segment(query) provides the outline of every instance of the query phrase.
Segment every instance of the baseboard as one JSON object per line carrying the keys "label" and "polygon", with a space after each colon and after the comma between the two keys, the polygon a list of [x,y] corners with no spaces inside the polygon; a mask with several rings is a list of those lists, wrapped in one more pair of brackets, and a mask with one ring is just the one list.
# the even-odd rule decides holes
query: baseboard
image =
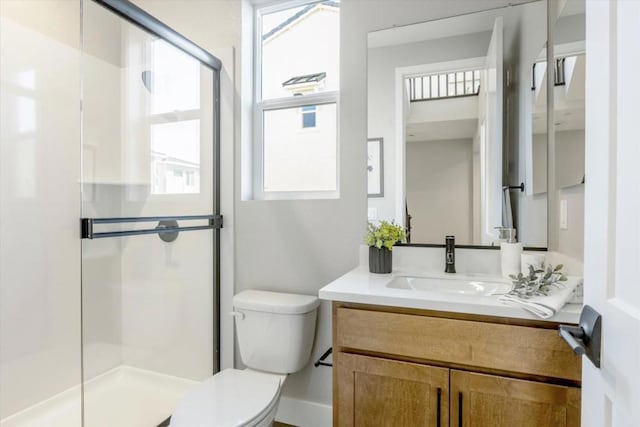
{"label": "baseboard", "polygon": [[276,421],[300,427],[332,427],[332,406],[288,397],[282,395],[278,408],[276,416]]}

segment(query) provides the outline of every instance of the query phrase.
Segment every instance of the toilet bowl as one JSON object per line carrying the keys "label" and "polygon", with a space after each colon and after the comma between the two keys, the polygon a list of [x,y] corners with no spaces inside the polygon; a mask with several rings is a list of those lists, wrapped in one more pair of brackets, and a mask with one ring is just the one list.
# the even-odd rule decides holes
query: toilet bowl
{"label": "toilet bowl", "polygon": [[238,342],[241,358],[247,369],[226,369],[205,380],[189,392],[177,405],[170,422],[170,427],[206,427],[269,426],[274,422],[283,384],[288,374],[299,371],[308,363],[314,338],[319,299],[311,296],[250,290],[241,292],[234,297],[233,302]]}
{"label": "toilet bowl", "polygon": [[226,369],[204,381],[189,392],[187,396],[180,401],[171,418],[170,426],[186,427],[235,426],[268,426],[274,421],[282,385],[287,375],[269,374],[248,369],[242,370]]}

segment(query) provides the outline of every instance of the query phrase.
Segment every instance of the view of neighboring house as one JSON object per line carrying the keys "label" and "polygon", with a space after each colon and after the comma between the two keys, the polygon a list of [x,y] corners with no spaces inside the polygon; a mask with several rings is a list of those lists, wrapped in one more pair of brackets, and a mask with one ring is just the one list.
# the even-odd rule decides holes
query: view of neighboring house
{"label": "view of neighboring house", "polygon": [[[125,71],[133,87],[139,89],[141,76],[142,86],[151,94],[149,106],[143,104],[138,107],[148,110],[150,145],[150,174],[151,194],[179,194],[200,192],[200,152],[202,144],[208,144],[210,132],[202,129],[206,122],[201,121],[201,68],[197,61],[181,52],[177,51],[169,44],[161,40],[154,40],[149,43],[148,52],[140,64],[132,64]],[[150,70],[139,71],[140,67],[146,67],[146,61],[150,62]]]}
{"label": "view of neighboring house", "polygon": [[285,108],[265,110],[262,116],[264,148],[264,191],[337,191],[337,102],[328,98],[325,103],[305,103],[305,95],[334,92],[339,89],[339,2],[327,1],[288,10],[284,13],[273,13],[263,17],[262,53],[262,99],[266,102],[273,99],[300,98]]}

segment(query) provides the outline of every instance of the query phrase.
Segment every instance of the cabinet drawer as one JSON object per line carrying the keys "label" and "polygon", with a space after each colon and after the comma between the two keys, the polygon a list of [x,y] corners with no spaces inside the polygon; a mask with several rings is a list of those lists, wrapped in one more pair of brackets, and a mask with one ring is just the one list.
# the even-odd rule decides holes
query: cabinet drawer
{"label": "cabinet drawer", "polygon": [[459,365],[577,381],[581,380],[581,361],[560,338],[556,330],[464,320],[338,307],[336,314],[336,344],[343,348],[379,353]]}

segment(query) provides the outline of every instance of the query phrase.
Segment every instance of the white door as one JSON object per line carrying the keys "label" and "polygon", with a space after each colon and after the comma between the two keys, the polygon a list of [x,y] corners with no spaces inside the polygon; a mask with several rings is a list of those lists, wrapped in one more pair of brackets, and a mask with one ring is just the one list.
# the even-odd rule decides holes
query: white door
{"label": "white door", "polygon": [[602,349],[601,368],[597,369],[583,357],[583,380],[582,425],[592,427],[623,426],[640,427],[640,103],[640,0],[586,0],[586,43],[587,47],[586,108],[585,278],[585,303],[590,305],[602,315]]}

